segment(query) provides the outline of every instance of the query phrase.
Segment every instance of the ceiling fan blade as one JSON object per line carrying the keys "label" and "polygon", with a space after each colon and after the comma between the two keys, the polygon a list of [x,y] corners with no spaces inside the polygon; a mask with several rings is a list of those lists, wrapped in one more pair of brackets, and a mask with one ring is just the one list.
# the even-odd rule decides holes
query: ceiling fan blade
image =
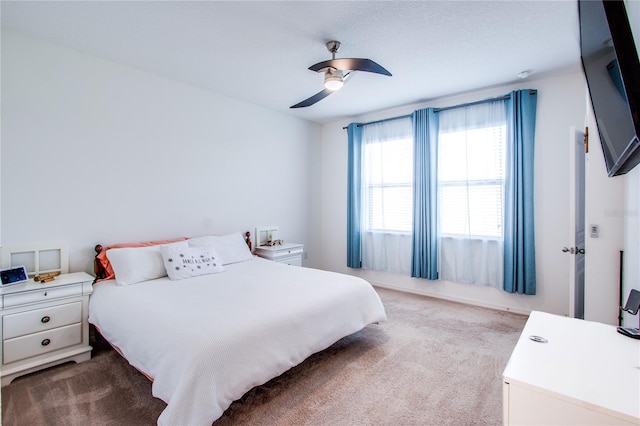
{"label": "ceiling fan blade", "polygon": [[339,59],[333,59],[325,61],[313,65],[308,69],[318,72],[327,68],[332,68],[345,71],[347,70],[358,71],[362,71],[380,74],[389,76],[393,75],[389,71],[375,62],[369,59],[355,58],[341,58]]}
{"label": "ceiling fan blade", "polygon": [[334,92],[325,88],[324,90],[301,102],[290,107],[291,109],[296,108],[308,107],[327,97],[328,96]]}

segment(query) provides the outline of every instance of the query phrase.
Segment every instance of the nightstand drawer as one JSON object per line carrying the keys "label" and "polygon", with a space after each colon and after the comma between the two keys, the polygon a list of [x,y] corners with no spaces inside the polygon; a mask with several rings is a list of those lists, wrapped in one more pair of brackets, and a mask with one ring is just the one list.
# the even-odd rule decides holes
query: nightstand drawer
{"label": "nightstand drawer", "polygon": [[52,299],[65,297],[78,296],[82,295],[82,284],[77,284],[75,285],[71,285],[48,288],[44,287],[42,290],[21,292],[20,293],[8,294],[3,295],[4,309],[30,303],[43,302]]}
{"label": "nightstand drawer", "polygon": [[81,322],[82,318],[82,306],[80,301],[71,303],[8,315],[3,316],[3,337],[5,340],[20,336],[52,329]]}
{"label": "nightstand drawer", "polygon": [[[290,264],[298,266],[302,266],[302,258],[304,251],[304,245],[291,243],[285,243],[285,244],[273,246],[261,246],[256,248],[255,254],[263,258],[278,262]],[[291,260],[297,257],[299,260]]]}
{"label": "nightstand drawer", "polygon": [[12,362],[50,352],[70,346],[82,343],[82,324],[79,323],[63,327],[6,340],[3,343],[3,364],[7,364]]}
{"label": "nightstand drawer", "polygon": [[300,255],[290,257],[282,258],[275,260],[276,262],[286,264],[292,266],[302,266],[302,260]]}
{"label": "nightstand drawer", "polygon": [[272,258],[276,259],[280,258],[287,257],[294,255],[301,255],[303,252],[303,248],[304,247],[301,246],[297,247],[278,250],[276,250],[270,253],[272,257]]}

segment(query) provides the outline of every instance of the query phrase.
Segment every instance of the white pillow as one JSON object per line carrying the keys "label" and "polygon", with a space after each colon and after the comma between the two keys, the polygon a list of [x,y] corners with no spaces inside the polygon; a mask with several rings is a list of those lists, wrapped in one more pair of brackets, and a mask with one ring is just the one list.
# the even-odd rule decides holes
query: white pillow
{"label": "white pillow", "polygon": [[181,241],[172,244],[143,247],[129,248],[116,248],[108,250],[106,255],[113,268],[115,275],[116,284],[121,285],[128,285],[159,278],[166,276],[167,274],[160,251],[161,247],[167,246],[174,247],[188,247],[187,241]]}
{"label": "white pillow", "polygon": [[252,255],[243,237],[240,233],[236,233],[223,236],[207,236],[194,238],[187,240],[189,246],[194,247],[213,246],[219,255],[223,265],[241,262],[252,259]]}
{"label": "white pillow", "polygon": [[213,247],[169,247],[165,246],[160,249],[164,264],[170,280],[180,280],[186,278],[202,275],[224,272],[224,268],[218,255]]}

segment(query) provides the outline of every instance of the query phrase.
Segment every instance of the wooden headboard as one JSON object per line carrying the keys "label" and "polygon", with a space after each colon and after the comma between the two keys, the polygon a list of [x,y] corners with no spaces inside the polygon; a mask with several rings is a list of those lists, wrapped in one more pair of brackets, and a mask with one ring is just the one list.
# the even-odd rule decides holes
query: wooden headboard
{"label": "wooden headboard", "polygon": [[99,244],[94,247],[94,249],[96,253],[94,260],[94,273],[96,277],[95,280],[104,279],[106,276],[106,271],[104,267],[98,258],[98,256],[103,250],[103,246]]}
{"label": "wooden headboard", "polygon": [[[108,249],[109,247],[105,249],[102,245],[98,244],[94,247],[96,254],[94,260],[94,273],[96,277],[95,281],[106,278],[106,271],[102,263],[98,257],[102,252],[104,250]],[[252,251],[252,245],[251,232],[247,231],[244,237],[246,243],[250,251]]]}

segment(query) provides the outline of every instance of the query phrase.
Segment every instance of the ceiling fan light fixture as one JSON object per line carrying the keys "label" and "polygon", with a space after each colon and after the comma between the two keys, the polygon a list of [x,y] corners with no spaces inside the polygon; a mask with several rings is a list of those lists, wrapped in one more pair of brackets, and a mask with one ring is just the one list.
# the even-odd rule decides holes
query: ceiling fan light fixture
{"label": "ceiling fan light fixture", "polygon": [[324,83],[324,87],[328,90],[332,91],[336,91],[342,88],[344,84],[343,76],[341,71],[336,70],[336,71],[328,70],[325,74]]}

